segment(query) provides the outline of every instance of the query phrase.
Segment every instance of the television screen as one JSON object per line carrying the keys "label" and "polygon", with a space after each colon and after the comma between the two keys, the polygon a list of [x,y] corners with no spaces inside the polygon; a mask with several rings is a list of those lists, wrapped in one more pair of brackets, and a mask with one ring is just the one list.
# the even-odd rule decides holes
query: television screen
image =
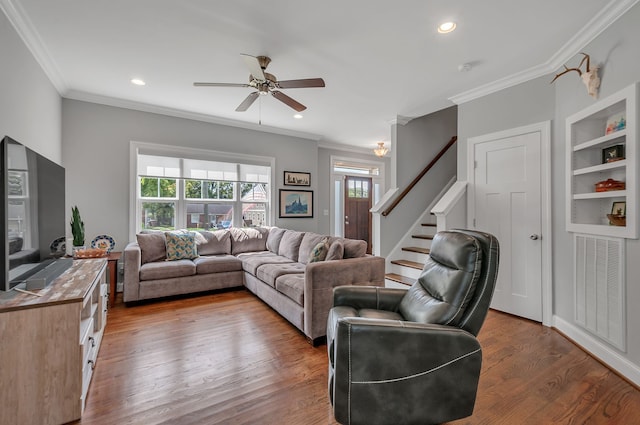
{"label": "television screen", "polygon": [[0,289],[7,291],[64,254],[65,218],[65,171],[63,167],[8,137],[2,140],[2,170],[4,198],[3,217],[5,239],[1,253],[4,260],[2,275],[4,282]]}

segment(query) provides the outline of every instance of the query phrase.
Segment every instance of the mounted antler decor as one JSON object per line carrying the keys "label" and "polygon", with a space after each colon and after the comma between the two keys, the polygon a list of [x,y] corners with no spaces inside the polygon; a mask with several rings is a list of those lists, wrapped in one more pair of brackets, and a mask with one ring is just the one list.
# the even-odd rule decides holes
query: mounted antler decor
{"label": "mounted antler decor", "polygon": [[[577,68],[568,68],[565,64],[564,66],[565,70],[561,73],[557,74],[551,82],[552,83],[559,77],[571,71],[576,71],[581,77],[583,82],[587,88],[589,96],[596,98],[598,93],[598,89],[600,85],[600,79],[598,76],[598,71],[599,67],[596,66],[592,68],[590,66],[590,57],[585,53],[580,53],[584,56]],[[580,68],[586,60],[586,68],[585,72],[581,72]]]}

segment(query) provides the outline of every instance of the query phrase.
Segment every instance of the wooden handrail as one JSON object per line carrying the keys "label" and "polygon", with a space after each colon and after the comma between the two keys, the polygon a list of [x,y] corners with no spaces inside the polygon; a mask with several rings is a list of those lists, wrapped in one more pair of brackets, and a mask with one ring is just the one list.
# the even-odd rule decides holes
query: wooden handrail
{"label": "wooden handrail", "polygon": [[457,136],[453,136],[449,142],[441,150],[433,159],[421,172],[396,198],[381,214],[386,217],[402,200],[415,186],[448,150],[457,140]]}

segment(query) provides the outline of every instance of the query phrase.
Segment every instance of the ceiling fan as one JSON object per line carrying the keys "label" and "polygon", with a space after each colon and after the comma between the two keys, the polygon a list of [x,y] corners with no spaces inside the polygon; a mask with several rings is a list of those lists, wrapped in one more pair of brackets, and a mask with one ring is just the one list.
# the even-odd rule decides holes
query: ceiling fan
{"label": "ceiling fan", "polygon": [[302,88],[325,87],[324,79],[320,78],[301,79],[280,81],[272,74],[264,72],[271,60],[268,56],[259,56],[255,57],[250,55],[242,54],[244,61],[250,72],[249,80],[249,84],[237,83],[220,83],[194,82],[193,85],[197,87],[250,87],[258,90],[248,95],[240,105],[236,109],[237,112],[243,112],[247,110],[260,95],[265,95],[270,94],[277,99],[298,112],[304,111],[306,107],[277,89]]}

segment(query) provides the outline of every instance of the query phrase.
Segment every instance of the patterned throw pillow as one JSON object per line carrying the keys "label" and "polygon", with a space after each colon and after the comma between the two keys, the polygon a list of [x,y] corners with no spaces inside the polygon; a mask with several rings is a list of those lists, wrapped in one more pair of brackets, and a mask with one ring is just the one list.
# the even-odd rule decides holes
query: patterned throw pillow
{"label": "patterned throw pillow", "polygon": [[193,259],[198,257],[197,248],[194,232],[182,232],[178,233],[170,232],[165,232],[166,242],[166,256],[167,260]]}
{"label": "patterned throw pillow", "polygon": [[329,248],[328,238],[324,238],[322,241],[315,245],[310,253],[309,258],[309,263],[315,262],[324,261],[327,255]]}

